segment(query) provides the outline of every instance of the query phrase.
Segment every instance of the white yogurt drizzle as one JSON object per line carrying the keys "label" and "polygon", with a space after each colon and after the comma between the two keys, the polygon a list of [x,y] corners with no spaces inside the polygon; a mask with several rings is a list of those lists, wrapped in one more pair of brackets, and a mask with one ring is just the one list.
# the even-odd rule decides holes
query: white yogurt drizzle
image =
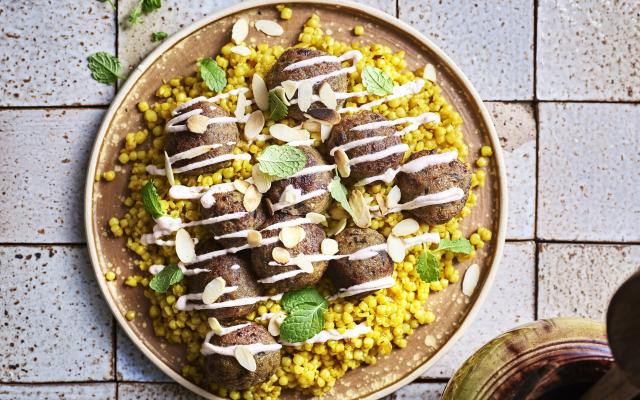
{"label": "white yogurt drizzle", "polygon": [[278,202],[272,204],[272,210],[275,212],[295,205],[300,203],[322,195],[328,192],[328,189],[319,189],[303,194],[299,195],[294,202],[288,202],[283,200],[279,200]]}
{"label": "white yogurt drizzle", "polygon": [[363,57],[362,53],[358,50],[353,50],[346,52],[339,57],[327,55],[314,57],[290,64],[282,70],[287,71],[315,65],[328,62],[336,63],[336,62],[340,63],[348,60],[352,60],[352,65],[332,72],[297,81],[293,81],[299,84],[303,82],[310,82],[313,84],[323,81],[332,77],[343,75],[355,72],[357,69],[357,64]]}
{"label": "white yogurt drizzle", "polygon": [[224,144],[218,143],[199,146],[194,147],[182,152],[173,155],[169,157],[170,164],[173,164],[179,161],[190,159],[197,157],[210,151],[221,147],[225,145],[232,146],[238,142],[232,141]]}
{"label": "white yogurt drizzle", "polygon": [[186,294],[179,297],[176,301],[176,308],[183,311],[200,310],[206,310],[219,309],[254,304],[263,301],[271,300],[278,301],[282,298],[282,293],[271,296],[265,296],[247,297],[209,304],[188,304],[187,301],[192,300],[201,300],[202,293],[196,293],[192,294]]}
{"label": "white yogurt drizzle", "polygon": [[355,186],[363,186],[376,181],[382,181],[389,183],[395,178],[397,174],[401,172],[408,173],[415,173],[429,167],[450,162],[457,159],[458,155],[457,150],[447,152],[428,155],[417,158],[399,166],[398,168],[389,168],[382,174],[365,178],[355,184]]}
{"label": "white yogurt drizzle", "polygon": [[410,210],[427,206],[443,204],[459,200],[464,197],[464,192],[461,188],[453,187],[441,192],[419,196],[412,200],[406,203],[400,204],[395,207],[389,209],[388,212],[392,213],[404,210]]}
{"label": "white yogurt drizzle", "polygon": [[[234,357],[237,345],[227,346],[217,346],[210,343],[205,339],[205,343],[204,341],[201,348],[201,354],[206,356],[216,354],[225,356]],[[278,343],[269,344],[257,343],[252,343],[254,344],[244,345],[253,355],[266,352],[272,352],[279,351],[282,347],[282,345]]]}
{"label": "white yogurt drizzle", "polygon": [[321,331],[309,339],[308,339],[303,342],[296,343],[282,342],[283,346],[300,346],[304,344],[324,343],[330,340],[336,341],[356,338],[366,334],[372,330],[370,327],[363,323],[357,325],[353,328],[349,329],[342,333],[335,329]]}
{"label": "white yogurt drizzle", "polygon": [[[176,174],[182,173],[203,167],[222,162],[232,160],[250,160],[252,156],[248,153],[241,153],[239,154],[225,154],[197,162],[192,163],[178,168],[173,169],[173,173]],[[146,170],[149,174],[154,175],[165,175],[166,173],[165,168],[159,168],[151,164],[152,165],[147,165]]]}
{"label": "white yogurt drizzle", "polygon": [[349,165],[356,165],[360,163],[375,161],[381,159],[385,158],[391,155],[399,153],[404,153],[410,149],[409,145],[402,143],[387,148],[380,151],[368,154],[363,155],[349,160]]}
{"label": "white yogurt drizzle", "polygon": [[251,325],[251,322],[246,322],[248,323],[244,323],[227,327],[221,326],[221,330],[222,331],[218,332],[209,331],[207,335],[206,334],[205,342],[208,343],[213,335],[219,336],[223,336],[234,332],[244,328]]}
{"label": "white yogurt drizzle", "polygon": [[391,287],[395,284],[395,279],[391,276],[385,276],[385,277],[363,283],[345,288],[340,288],[338,293],[328,298],[329,301],[334,300],[338,298],[348,297],[356,295],[375,291]]}
{"label": "white yogurt drizzle", "polygon": [[175,108],[171,115],[175,115],[174,116],[184,109],[203,101],[212,103],[216,103],[220,100],[227,98],[233,95],[238,95],[241,93],[245,93],[249,91],[249,88],[244,87],[242,88],[234,89],[224,93],[219,94],[210,98],[206,98],[205,96],[200,96],[181,104]]}
{"label": "white yogurt drizzle", "polygon": [[370,102],[354,107],[344,107],[337,110],[339,113],[356,112],[362,109],[369,110],[390,100],[418,93],[424,85],[425,81],[421,79],[417,79],[415,80],[399,86],[394,86],[392,94]]}
{"label": "white yogurt drizzle", "polygon": [[156,219],[156,223],[153,228],[153,233],[141,235],[141,243],[146,245],[151,244],[158,244],[159,238],[163,236],[168,235],[182,228],[213,224],[230,220],[239,219],[247,215],[249,213],[245,211],[241,211],[239,212],[231,213],[215,217],[183,223],[180,218],[174,218],[167,216],[162,216]]}

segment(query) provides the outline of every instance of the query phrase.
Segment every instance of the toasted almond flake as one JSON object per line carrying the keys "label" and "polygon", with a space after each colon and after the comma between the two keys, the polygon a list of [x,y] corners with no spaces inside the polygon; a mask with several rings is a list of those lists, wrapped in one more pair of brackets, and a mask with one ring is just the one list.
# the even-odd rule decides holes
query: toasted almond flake
{"label": "toasted almond flake", "polygon": [[223,332],[223,329],[217,318],[213,317],[208,317],[208,322],[209,326],[213,332],[219,335]]}
{"label": "toasted almond flake", "polygon": [[387,238],[387,252],[390,258],[395,262],[402,262],[405,257],[405,249],[404,242],[398,237],[392,234]]}
{"label": "toasted almond flake", "polygon": [[195,247],[195,243],[187,231],[183,227],[176,232],[175,243],[175,247],[176,253],[178,257],[181,262],[188,263],[194,261],[196,257]]}
{"label": "toasted almond flake", "polygon": [[313,212],[310,212],[306,214],[305,218],[315,224],[321,224],[326,226],[327,222],[327,221],[326,217],[322,214]]}
{"label": "toasted almond flake", "polygon": [[271,187],[272,181],[272,177],[260,171],[258,164],[254,164],[252,168],[252,174],[253,182],[260,193],[266,193]]}
{"label": "toasted almond flake", "polygon": [[269,36],[280,36],[283,34],[284,30],[277,22],[269,20],[257,20],[255,23],[255,28],[259,31]]}
{"label": "toasted almond flake", "polygon": [[336,125],[341,121],[341,117],[339,113],[335,110],[327,108],[315,108],[309,110],[304,114],[307,118],[311,118],[320,122],[325,123],[331,125]]}
{"label": "toasted almond flake", "polygon": [[393,234],[399,237],[411,235],[417,232],[420,227],[418,222],[412,218],[408,218],[401,221],[395,225],[392,229]]}
{"label": "toasted almond flake", "polygon": [[290,253],[287,249],[280,247],[275,247],[272,251],[272,256],[273,260],[281,264],[287,264],[291,259]]}
{"label": "toasted almond flake", "polygon": [[290,249],[294,247],[304,240],[306,236],[306,231],[302,227],[298,226],[285,226],[280,230],[279,234],[279,238],[285,247]]}
{"label": "toasted almond flake", "polygon": [[329,211],[329,216],[330,214],[331,218],[335,220],[348,219],[349,215],[342,207],[338,205],[334,205]]}
{"label": "toasted almond flake", "polygon": [[270,318],[268,326],[268,330],[271,335],[274,336],[279,336],[280,332],[280,327],[286,316],[284,313],[280,312]]}
{"label": "toasted almond flake", "polygon": [[244,195],[243,201],[243,205],[248,212],[252,212],[256,210],[259,206],[262,198],[262,194],[258,190],[255,185],[251,185],[247,190]]}
{"label": "toasted almond flake", "polygon": [[256,360],[248,347],[244,345],[236,345],[234,352],[234,356],[240,365],[247,370],[251,372],[255,372],[257,368]]}
{"label": "toasted almond flake", "polygon": [[280,83],[283,88],[286,96],[290,101],[294,97],[296,92],[298,89],[298,81],[287,80]]}
{"label": "toasted almond flake", "polygon": [[332,125],[326,124],[321,124],[320,127],[320,137],[322,142],[325,142],[329,137],[332,129]]}
{"label": "toasted almond flake", "polygon": [[325,255],[334,255],[338,253],[339,249],[337,241],[333,239],[329,238],[325,238],[321,243],[321,253]]}
{"label": "toasted almond flake", "polygon": [[342,232],[345,228],[347,224],[347,218],[341,218],[343,219],[339,219],[337,223],[326,232],[327,236],[331,237],[337,235]]}
{"label": "toasted almond flake", "polygon": [[436,338],[432,335],[427,335],[424,340],[424,344],[429,347],[434,348],[436,347],[437,343]]}
{"label": "toasted almond flake", "polygon": [[301,254],[292,259],[292,262],[297,266],[303,271],[306,273],[312,273],[314,270],[312,262],[308,259],[305,255]]}
{"label": "toasted almond flake", "polygon": [[256,110],[250,114],[244,128],[244,137],[248,142],[252,142],[261,132],[265,124],[265,120],[263,112],[260,110]]}
{"label": "toasted almond flake", "polygon": [[287,142],[309,140],[310,136],[309,132],[303,129],[295,129],[288,126],[284,124],[273,124],[269,129],[270,134],[275,138],[282,141]]}
{"label": "toasted almond flake", "polygon": [[244,117],[247,104],[246,98],[244,92],[242,92],[238,95],[237,99],[236,110],[235,108],[234,114],[237,119],[242,119],[240,118]]}
{"label": "toasted almond flake", "polygon": [[170,159],[166,151],[164,152],[165,168],[165,173],[168,181],[171,186],[175,186],[175,181]]}
{"label": "toasted almond flake", "polygon": [[264,79],[257,73],[252,76],[252,89],[253,97],[260,110],[265,111],[269,110],[268,90]]}
{"label": "toasted almond flake", "polygon": [[188,130],[193,133],[201,134],[205,132],[208,126],[209,122],[209,118],[203,115],[199,114],[191,115],[187,120],[186,125]]}
{"label": "toasted almond flake", "polygon": [[288,185],[285,189],[282,194],[280,200],[288,204],[294,204],[298,201],[300,189],[296,189],[292,187],[294,186]]}
{"label": "toasted almond flake", "polygon": [[238,179],[233,181],[233,186],[235,190],[243,194],[245,194],[250,185],[250,183],[246,181],[241,179]]}
{"label": "toasted almond flake", "polygon": [[277,96],[281,99],[286,106],[290,106],[290,103],[286,96],[285,89],[281,86],[277,86],[277,87],[273,89],[273,90]]}
{"label": "toasted almond flake", "polygon": [[232,29],[232,33],[231,37],[234,43],[238,45],[242,43],[246,38],[248,34],[249,30],[249,26],[248,21],[244,18],[239,18],[234,24]]}
{"label": "toasted almond flake", "polygon": [[390,208],[396,207],[399,203],[401,198],[401,192],[398,186],[393,186],[389,193],[387,195],[387,207]]}
{"label": "toasted almond flake", "polygon": [[301,82],[298,88],[298,106],[301,111],[306,112],[312,104],[313,88],[313,82],[305,80]]}
{"label": "toasted almond flake", "polygon": [[436,82],[436,72],[435,68],[432,64],[428,64],[424,66],[423,74],[423,78],[432,82]]}
{"label": "toasted almond flake", "polygon": [[363,228],[368,228],[371,224],[371,216],[369,208],[366,200],[361,192],[357,190],[353,190],[349,197],[349,203],[353,211],[353,215],[352,215],[354,222],[358,227]]}
{"label": "toasted almond flake", "polygon": [[303,129],[304,129],[310,132],[320,132],[321,128],[321,124],[319,122],[312,120],[305,120],[302,124]]}
{"label": "toasted almond flake", "polygon": [[247,57],[251,55],[251,50],[247,47],[243,45],[237,45],[239,46],[235,46],[230,49],[231,52],[239,55],[245,57]]}
{"label": "toasted almond flake", "polygon": [[202,300],[204,304],[212,304],[217,301],[217,300],[223,293],[226,285],[226,281],[221,277],[217,277],[208,283],[205,287],[202,294]]}
{"label": "toasted almond flake", "polygon": [[377,203],[380,209],[380,212],[382,216],[386,215],[388,211],[388,209],[386,205],[386,202],[384,198],[381,193],[377,193],[375,197]]}
{"label": "toasted almond flake", "polygon": [[253,230],[249,230],[247,234],[247,243],[251,246],[256,247],[254,246],[259,246],[262,242],[262,235],[259,231]]}
{"label": "toasted almond flake", "polygon": [[340,174],[344,179],[350,176],[351,169],[349,163],[349,159],[345,151],[341,149],[337,149],[334,154],[334,156],[336,163],[337,169]]}
{"label": "toasted almond flake", "polygon": [[335,109],[337,106],[337,100],[336,95],[331,86],[328,82],[322,84],[319,90],[319,94],[320,100],[327,108],[331,109]]}
{"label": "toasted almond flake", "polygon": [[473,264],[468,267],[464,275],[462,286],[462,291],[464,295],[470,297],[473,293],[476,287],[479,280],[480,274],[480,269],[477,264]]}

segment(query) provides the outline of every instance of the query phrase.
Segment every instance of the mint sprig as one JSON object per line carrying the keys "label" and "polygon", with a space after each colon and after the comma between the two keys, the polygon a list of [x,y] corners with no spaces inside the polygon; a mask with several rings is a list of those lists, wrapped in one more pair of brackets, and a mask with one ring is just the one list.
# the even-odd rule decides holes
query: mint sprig
{"label": "mint sprig", "polygon": [[143,205],[145,210],[155,219],[165,215],[162,209],[159,196],[154,185],[150,180],[141,188],[141,193],[143,200]]}
{"label": "mint sprig", "polygon": [[165,32],[161,31],[157,32],[153,32],[152,35],[152,41],[161,41],[167,38],[168,36],[169,35]]}
{"label": "mint sprig", "polygon": [[173,285],[183,280],[184,276],[183,272],[177,265],[171,264],[162,269],[157,275],[155,275],[149,283],[149,287],[153,290],[160,293],[164,293]]}
{"label": "mint sprig", "polygon": [[466,254],[470,254],[473,248],[469,240],[462,238],[455,240],[441,240],[437,249],[432,252],[428,250],[424,250],[417,259],[415,267],[420,277],[424,282],[428,283],[440,280],[440,266],[434,252],[443,251]]}
{"label": "mint sprig", "polygon": [[106,52],[97,52],[88,57],[88,65],[92,78],[97,81],[104,84],[115,84],[118,80],[122,72],[122,64],[116,57]]}
{"label": "mint sprig", "polygon": [[338,174],[336,173],[333,179],[330,183],[328,188],[333,199],[337,201],[343,208],[346,211],[353,216],[354,213],[348,200],[348,191],[342,182]]}
{"label": "mint sprig", "polygon": [[270,145],[257,157],[260,171],[271,176],[279,178],[285,178],[290,177],[304,168],[307,162],[307,156],[299,148],[288,145]]}
{"label": "mint sprig", "polygon": [[362,82],[368,92],[375,95],[380,96],[391,94],[393,92],[394,82],[386,73],[377,68],[369,66],[365,66],[362,72],[361,77]]}
{"label": "mint sprig", "polygon": [[128,20],[131,25],[138,24],[139,20],[143,13],[148,13],[156,10],[161,8],[162,4],[161,0],[140,0],[132,10],[129,15]]}
{"label": "mint sprig", "polygon": [[275,89],[268,92],[268,98],[270,118],[275,121],[279,121],[288,116],[288,107],[284,100],[283,100]]}
{"label": "mint sprig", "polygon": [[200,61],[200,74],[203,80],[209,89],[213,91],[218,92],[222,91],[227,84],[227,80],[225,72],[212,58],[207,58]]}
{"label": "mint sprig", "polygon": [[473,248],[469,240],[462,238],[463,239],[451,240],[441,240],[437,249],[439,251],[444,250],[456,253],[470,254]]}
{"label": "mint sprig", "polygon": [[324,314],[328,308],[328,302],[315,288],[305,288],[288,292],[283,295],[281,302],[282,307],[287,311],[287,316],[280,327],[280,338],[284,341],[291,343],[299,343],[311,338],[322,330],[324,325]]}

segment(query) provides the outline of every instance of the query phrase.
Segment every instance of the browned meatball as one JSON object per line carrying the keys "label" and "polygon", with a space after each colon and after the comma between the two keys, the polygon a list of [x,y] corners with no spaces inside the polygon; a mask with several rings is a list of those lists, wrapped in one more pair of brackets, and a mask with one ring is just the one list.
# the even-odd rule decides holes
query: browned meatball
{"label": "browned meatball", "polygon": [[[239,238],[217,238],[219,236],[250,229],[258,230],[263,224],[267,217],[264,205],[262,202],[257,209],[247,214],[240,218],[227,220],[208,225],[212,233],[221,244],[227,247],[235,247],[245,245],[247,242],[246,235]],[[200,207],[200,214],[203,219],[217,217],[239,212],[246,212],[243,203],[244,194],[235,191],[224,193],[220,193],[213,196],[215,201],[211,208]]]}
{"label": "browned meatball", "polygon": [[[464,196],[459,200],[442,204],[422,207],[407,211],[424,224],[436,225],[445,223],[459,213],[466,203],[471,182],[471,173],[462,162],[455,160],[448,163],[432,166],[415,173],[399,173],[397,177],[397,184],[402,194],[401,201],[406,202],[410,201],[421,195],[437,193],[457,186],[464,191]],[[407,162],[434,153],[434,151],[423,150],[410,156]]]}
{"label": "browned meatball", "polygon": [[[306,48],[290,48],[283,53],[269,72],[266,77],[266,82],[270,90],[278,86],[285,80],[299,81],[317,76],[327,74],[342,69],[340,62],[324,62],[287,71],[283,70],[289,65],[304,60],[327,55],[327,53],[317,50]],[[324,82],[328,82],[335,92],[346,92],[348,84],[347,73],[320,81],[314,85],[314,94]],[[306,119],[300,110],[297,105],[290,105],[288,116],[299,121]],[[313,102],[309,109],[321,108],[325,107],[321,102]],[[338,108],[344,103],[344,100],[338,100]]]}
{"label": "browned meatball", "polygon": [[[378,136],[383,136],[387,138],[372,142],[352,148],[346,151],[347,156],[351,160],[358,157],[379,152],[387,148],[401,143],[400,137],[394,136],[396,130],[392,127],[379,127],[374,129],[358,130],[352,130],[353,127],[375,122],[386,121],[387,119],[381,115],[370,111],[361,111],[355,114],[344,116],[339,124],[334,126],[328,139],[326,145],[327,152],[334,148],[356,140]],[[357,182],[365,178],[382,174],[389,168],[397,168],[400,164],[403,157],[403,153],[396,153],[386,157],[372,161],[360,163],[351,166],[351,172],[348,181]]]}
{"label": "browned meatball", "polygon": [[[283,193],[288,186],[292,186],[293,189],[300,189],[302,195],[318,190],[327,190],[330,183],[333,178],[333,174],[330,170],[322,172],[282,179],[273,182],[270,189],[265,195],[266,199],[273,205],[279,202]],[[305,215],[310,212],[322,213],[327,209],[331,201],[331,196],[329,192],[325,191],[324,193],[293,205],[273,211],[280,211],[292,215]],[[312,147],[303,146],[298,148],[303,151],[307,157],[307,162],[304,168],[320,165],[326,165],[320,153]]]}
{"label": "browned meatball", "polygon": [[[225,154],[232,153],[233,145],[228,145],[229,142],[237,142],[239,139],[239,132],[236,124],[232,122],[230,123],[217,123],[208,125],[204,133],[194,133],[187,130],[168,133],[165,146],[168,155],[171,156],[199,146],[215,144],[222,144],[221,147],[211,150],[206,153],[190,159],[177,161],[172,164],[173,170],[193,163],[210,159]],[[198,109],[203,110],[201,115],[211,118],[218,117],[228,117],[229,115],[224,109],[212,103],[206,101],[202,101],[194,104],[180,111],[179,115]],[[189,175],[198,175],[206,173],[212,173],[225,166],[228,161],[226,161],[186,171],[184,174]],[[186,126],[186,120],[175,125],[177,126]]]}
{"label": "browned meatball", "polygon": [[[188,284],[189,293],[201,293],[209,282],[216,278],[221,277],[225,280],[227,287],[234,286],[239,287],[235,291],[225,294],[218,299],[218,303],[231,300],[236,300],[242,298],[259,296],[261,293],[260,288],[251,273],[246,261],[238,256],[232,254],[228,254],[223,256],[214,258],[198,263],[189,266],[190,269],[205,269],[210,270],[189,277]],[[256,309],[256,304],[250,304],[241,306],[206,310],[206,315],[222,320],[231,320],[243,317]],[[212,240],[200,243],[197,247],[197,254],[201,255],[210,252],[220,249]]]}
{"label": "browned meatball", "polygon": [[[281,361],[280,350],[256,353],[254,357],[256,362],[256,371],[252,372],[241,366],[234,356],[213,354],[205,356],[204,367],[209,381],[230,389],[239,390],[244,390],[263,382],[270,378],[276,371]],[[217,346],[226,347],[239,345],[264,344],[276,344],[275,340],[264,327],[254,322],[247,326],[221,336],[213,335],[209,343]]]}
{"label": "browned meatball", "polygon": [[[269,262],[273,261],[272,252],[275,247],[285,247],[279,240],[275,243],[258,247],[251,252],[251,257],[254,273],[261,279],[267,278],[274,275],[300,269],[295,265],[269,265]],[[327,261],[313,262],[313,272],[309,273],[303,272],[292,277],[284,279],[271,283],[262,283],[267,288],[274,288],[279,292],[311,286],[318,282],[327,268]],[[305,239],[292,248],[287,249],[292,258],[299,254],[311,255],[320,253],[320,246],[322,241],[326,236],[324,230],[319,226],[315,224],[304,224],[299,226],[304,229],[306,234]],[[263,241],[269,238],[278,236],[281,230],[277,229],[266,229],[271,225],[297,218],[284,214],[278,213],[268,220],[262,233]]]}
{"label": "browned meatball", "polygon": [[[386,276],[391,276],[394,268],[393,263],[385,250],[377,252],[377,256],[363,260],[350,260],[346,258],[337,259],[330,262],[329,268],[327,273],[336,288],[345,288],[382,278]],[[334,237],[338,244],[340,254],[352,254],[364,248],[384,243],[386,242],[385,237],[376,231],[368,228],[349,227]]]}

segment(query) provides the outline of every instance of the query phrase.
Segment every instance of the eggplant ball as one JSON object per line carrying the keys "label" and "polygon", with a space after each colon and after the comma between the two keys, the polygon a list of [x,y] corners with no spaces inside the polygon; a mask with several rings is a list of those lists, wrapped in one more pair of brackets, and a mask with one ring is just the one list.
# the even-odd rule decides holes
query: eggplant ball
{"label": "eggplant ball", "polygon": [[[345,288],[393,275],[394,265],[386,251],[380,251],[374,257],[363,260],[350,260],[346,258],[331,260],[329,266],[327,273],[336,288]],[[352,254],[364,248],[380,244],[386,243],[385,237],[378,232],[370,228],[348,227],[333,238],[338,242],[339,254]]]}
{"label": "eggplant ball", "polygon": [[[251,273],[246,261],[238,256],[232,254],[228,254],[188,266],[191,269],[207,269],[209,272],[203,272],[193,275],[188,278],[188,288],[190,293],[202,293],[207,284],[216,278],[221,277],[225,280],[227,287],[233,286],[237,286],[237,290],[223,295],[217,300],[220,302],[235,300],[242,298],[260,296],[261,294],[260,288]],[[216,318],[220,320],[231,320],[244,317],[256,309],[256,303],[234,307],[228,307],[216,309],[206,310],[207,316]],[[210,252],[221,249],[214,241],[209,240],[201,243],[197,247],[197,254],[201,255]]]}
{"label": "eggplant ball", "polygon": [[[282,242],[278,241],[272,244],[263,245],[251,251],[252,266],[256,276],[260,279],[268,278],[275,275],[301,269],[296,265],[268,265],[273,261],[272,252],[274,248],[279,247],[286,248]],[[280,292],[312,286],[320,280],[328,265],[327,261],[313,262],[313,272],[309,273],[303,272],[291,277],[273,282],[261,283],[267,288],[274,288]],[[311,255],[314,254],[320,254],[320,247],[321,243],[326,237],[324,230],[317,224],[303,224],[299,225],[305,232],[305,238],[292,248],[286,249],[292,258],[299,254]],[[272,218],[268,220],[262,232],[263,241],[279,235],[281,229],[266,229],[271,225],[293,219],[298,218],[277,212]]]}
{"label": "eggplant ball", "polygon": [[[280,209],[273,209],[273,212],[280,212],[292,215],[305,215],[310,212],[323,213],[328,207],[331,201],[331,196],[328,191],[328,187],[333,178],[333,173],[330,171],[325,171],[300,176],[281,179],[272,182],[271,188],[265,194],[266,199],[273,205],[279,202],[285,191],[289,186],[300,194],[302,195],[321,190],[326,190],[323,193],[308,199]],[[322,165],[327,165],[318,151],[311,147],[306,146],[302,146],[298,148],[303,151],[307,157],[307,161],[305,168]]]}
{"label": "eggplant ball", "polygon": [[[349,149],[345,152],[350,160],[362,156],[379,152],[389,147],[401,144],[401,138],[393,135],[397,132],[393,127],[388,126],[362,130],[352,130],[352,128],[369,123],[387,121],[387,119],[381,115],[370,111],[361,111],[351,115],[343,116],[340,123],[334,126],[328,139],[326,148],[328,152],[335,147],[344,145],[353,141],[373,137],[385,137],[384,139],[372,142]],[[358,163],[352,166],[349,180],[353,182],[357,182],[365,178],[380,175],[390,168],[397,168],[400,164],[403,158],[403,153],[395,153],[386,157],[367,162]]]}
{"label": "eggplant ball", "polygon": [[[230,389],[239,390],[244,390],[263,382],[270,378],[275,373],[281,362],[281,356],[280,351],[270,351],[255,354],[254,358],[256,362],[256,371],[252,372],[241,366],[234,356],[215,354],[207,355],[204,360],[204,367],[209,381]],[[264,344],[276,344],[275,340],[263,326],[255,323],[221,336],[213,335],[209,343],[217,346],[226,347],[239,345]]]}
{"label": "eggplant ball", "polygon": [[[193,158],[177,161],[172,164],[173,170],[193,163],[203,161],[226,154],[231,153],[234,146],[226,143],[239,141],[239,132],[236,123],[231,122],[227,123],[213,123],[208,125],[204,133],[196,133],[189,131],[186,127],[186,120],[175,125],[178,126],[184,126],[188,130],[183,130],[176,132],[168,132],[165,147],[166,152],[170,156],[180,153],[199,146],[217,144],[222,144],[222,146],[211,150],[203,154]],[[212,103],[205,101],[200,101],[180,111],[180,115],[198,109],[202,110],[201,115],[209,118],[222,117],[227,117],[230,115],[224,109]],[[224,161],[184,172],[185,175],[199,175],[207,173],[213,173],[224,166],[230,161]]]}
{"label": "eggplant ball", "polygon": [[[444,164],[435,165],[414,173],[399,173],[396,182],[402,194],[401,201],[406,202],[410,201],[421,195],[438,193],[457,186],[464,191],[464,196],[459,200],[442,204],[427,206],[409,210],[407,212],[423,223],[431,225],[437,225],[445,223],[459,213],[466,203],[471,183],[471,173],[463,163],[458,160],[454,160]],[[407,162],[426,155],[435,154],[435,151],[422,150],[410,156]]]}
{"label": "eggplant ball", "polygon": [[[269,72],[266,77],[266,81],[267,85],[270,90],[280,85],[285,80],[300,81],[317,76],[334,72],[343,68],[339,62],[324,62],[291,70],[285,71],[286,67],[292,64],[300,61],[322,56],[329,55],[322,51],[306,48],[290,48],[283,53]],[[321,81],[314,84],[314,93],[317,94],[320,86],[326,82],[330,85],[334,92],[347,92],[348,82],[347,74],[341,74]],[[288,116],[296,120],[301,121],[306,119],[297,105],[290,105],[288,111]],[[308,109],[326,108],[321,102],[313,102]],[[338,107],[342,106],[345,100],[338,100]]]}
{"label": "eggplant ball", "polygon": [[[227,220],[208,225],[216,240],[226,247],[235,247],[245,245],[247,241],[246,235],[238,238],[219,238],[217,237],[249,229],[258,230],[263,224],[267,217],[265,208],[262,202],[257,209],[239,218]],[[236,190],[230,192],[215,194],[213,197],[215,201],[211,208],[206,208],[200,205],[200,214],[203,219],[212,218],[240,212],[246,212],[243,202],[244,195]]]}

